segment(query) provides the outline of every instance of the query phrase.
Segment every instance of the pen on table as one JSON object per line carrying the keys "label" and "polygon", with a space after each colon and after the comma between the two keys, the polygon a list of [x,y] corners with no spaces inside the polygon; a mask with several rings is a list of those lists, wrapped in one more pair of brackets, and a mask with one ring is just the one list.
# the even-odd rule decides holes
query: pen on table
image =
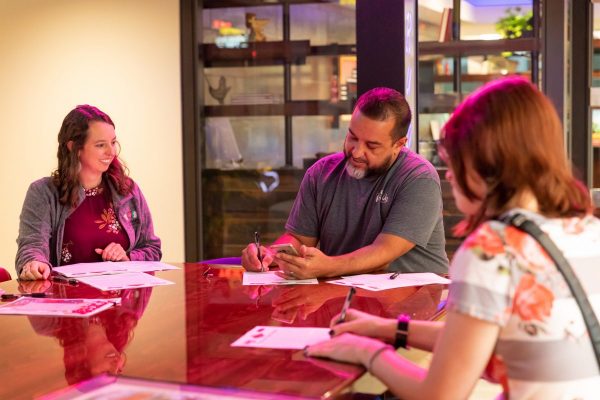
{"label": "pen on table", "polygon": [[336,322],[336,325],[340,323],[341,323],[345,322],[347,311],[350,305],[353,296],[355,292],[356,291],[354,287],[350,287],[350,289],[346,297],[341,311],[340,316]]}
{"label": "pen on table", "polygon": [[52,276],[51,279],[54,282],[63,283],[72,285],[76,285],[78,282],[76,279],[63,277],[59,276]]}
{"label": "pen on table", "polygon": [[259,261],[261,265],[261,272],[263,272],[263,268],[262,261],[263,261],[260,249],[260,236],[257,230],[254,233],[254,238],[255,244],[257,251],[257,256]]}
{"label": "pen on table", "polygon": [[36,293],[23,293],[17,294],[7,293],[3,293],[0,297],[3,300],[9,300],[16,299],[20,297],[46,298],[46,293],[42,292],[38,292]]}
{"label": "pen on table", "polygon": [[389,279],[393,280],[399,276],[400,275],[400,271],[397,271],[393,273],[389,278]]}

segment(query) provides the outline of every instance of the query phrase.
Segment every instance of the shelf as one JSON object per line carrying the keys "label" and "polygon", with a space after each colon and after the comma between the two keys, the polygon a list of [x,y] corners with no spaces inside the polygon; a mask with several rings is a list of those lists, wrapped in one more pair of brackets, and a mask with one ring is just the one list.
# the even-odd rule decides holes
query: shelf
{"label": "shelf", "polygon": [[418,42],[418,53],[420,56],[425,55],[463,56],[492,54],[505,52],[528,51],[540,51],[540,44],[538,39],[534,38],[520,38],[516,39],[505,39],[489,41],[485,40],[470,40],[439,42]]}
{"label": "shelf", "polygon": [[200,49],[201,57],[204,61],[204,67],[224,67],[258,65],[269,65],[287,63],[303,64],[307,55],[311,52],[310,44],[309,40],[284,42],[282,41],[264,42],[249,42],[247,48],[220,48],[213,44],[203,44]]}
{"label": "shelf", "polygon": [[204,106],[204,117],[223,117],[246,116],[309,116],[350,114],[352,111],[352,106],[350,101],[341,101],[337,103],[333,103],[326,101],[308,100],[306,101],[293,101],[281,104],[259,104],[237,105],[209,106]]}
{"label": "shelf", "polygon": [[[493,74],[465,74],[461,75],[461,82],[489,82],[489,81],[508,76],[519,76],[524,78],[531,79],[531,73],[511,73],[506,75],[495,73]],[[451,83],[454,79],[453,75],[437,75],[433,77],[435,83],[442,83],[446,82]]]}
{"label": "shelf", "polygon": [[292,4],[326,3],[331,3],[331,0],[281,0],[277,2],[270,1],[266,0],[203,0],[202,7],[206,9],[218,8],[241,7],[271,6],[275,5]]}

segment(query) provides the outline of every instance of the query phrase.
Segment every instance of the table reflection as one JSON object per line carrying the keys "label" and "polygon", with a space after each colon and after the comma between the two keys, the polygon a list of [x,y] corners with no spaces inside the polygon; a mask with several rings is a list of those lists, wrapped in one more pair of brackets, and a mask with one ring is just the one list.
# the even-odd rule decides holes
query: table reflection
{"label": "table reflection", "polygon": [[[121,298],[121,304],[92,318],[69,318],[0,316],[0,358],[12,361],[0,364],[0,398],[27,399],[65,387],[104,372],[142,379],[211,387],[236,388],[273,394],[297,395],[311,398],[334,397],[350,389],[352,382],[365,371],[358,366],[305,357],[301,350],[289,350],[231,347],[231,343],[256,326],[328,327],[332,318],[341,310],[348,287],[321,282],[317,285],[273,286],[242,286],[243,270],[235,267],[185,263],[183,269],[157,272],[157,276],[175,282],[171,285],[142,289],[103,292],[82,283],[75,285],[53,282],[2,282],[0,288],[10,293],[31,293],[44,292],[47,296],[61,298]],[[385,290],[377,292],[358,289],[351,307],[377,315],[394,317],[400,313],[410,314],[414,319],[432,319],[439,313],[445,287],[440,285]]]}
{"label": "table reflection", "polygon": [[127,357],[124,349],[133,338],[135,329],[147,306],[153,289],[147,288],[103,292],[86,285],[74,285],[62,284],[49,281],[20,281],[18,289],[22,293],[45,292],[47,297],[64,298],[120,298],[120,305],[89,318],[48,317],[34,316],[27,317],[32,327],[37,334],[56,338],[63,350],[63,357],[65,378],[68,384],[74,384],[104,373],[116,375],[122,373]]}

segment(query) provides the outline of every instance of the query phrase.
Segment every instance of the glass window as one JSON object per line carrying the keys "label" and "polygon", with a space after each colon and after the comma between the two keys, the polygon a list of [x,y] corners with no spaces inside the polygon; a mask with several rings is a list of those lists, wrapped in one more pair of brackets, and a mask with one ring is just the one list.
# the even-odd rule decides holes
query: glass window
{"label": "glass window", "polygon": [[303,169],[307,168],[318,159],[328,154],[336,152],[342,151],[344,140],[348,129],[350,118],[349,114],[334,116],[303,116],[293,117],[292,121],[294,134],[293,142],[294,156],[294,167]]}
{"label": "glass window", "polygon": [[219,47],[230,48],[237,48],[246,46],[250,38],[249,18],[255,18],[266,41],[279,41],[283,40],[283,25],[282,10],[281,6],[262,6],[260,7],[246,7],[203,9],[203,28],[202,33],[203,43],[210,44],[215,44]]}
{"label": "glass window", "polygon": [[461,0],[460,7],[461,18],[460,35],[460,40],[487,40],[510,39],[533,36],[533,23],[532,0]]}
{"label": "glass window", "polygon": [[355,10],[355,5],[348,2],[331,1],[332,3],[292,5],[290,7],[290,40],[310,40],[311,46],[320,46],[334,44],[354,44],[356,35]]}

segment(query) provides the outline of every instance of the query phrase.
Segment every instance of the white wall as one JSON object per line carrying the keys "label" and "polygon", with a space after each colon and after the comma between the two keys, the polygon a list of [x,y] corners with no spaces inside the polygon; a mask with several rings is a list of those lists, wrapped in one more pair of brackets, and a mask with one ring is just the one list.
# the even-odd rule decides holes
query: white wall
{"label": "white wall", "polygon": [[57,134],[64,116],[78,104],[93,104],[109,114],[115,123],[117,136],[122,146],[121,155],[129,167],[131,177],[138,182],[146,197],[153,215],[155,230],[163,242],[163,261],[184,261],[183,191],[181,137],[181,101],[178,0],[0,0],[0,188],[1,192],[0,229],[0,264],[13,273],[19,212],[29,183],[50,173],[56,166]]}

